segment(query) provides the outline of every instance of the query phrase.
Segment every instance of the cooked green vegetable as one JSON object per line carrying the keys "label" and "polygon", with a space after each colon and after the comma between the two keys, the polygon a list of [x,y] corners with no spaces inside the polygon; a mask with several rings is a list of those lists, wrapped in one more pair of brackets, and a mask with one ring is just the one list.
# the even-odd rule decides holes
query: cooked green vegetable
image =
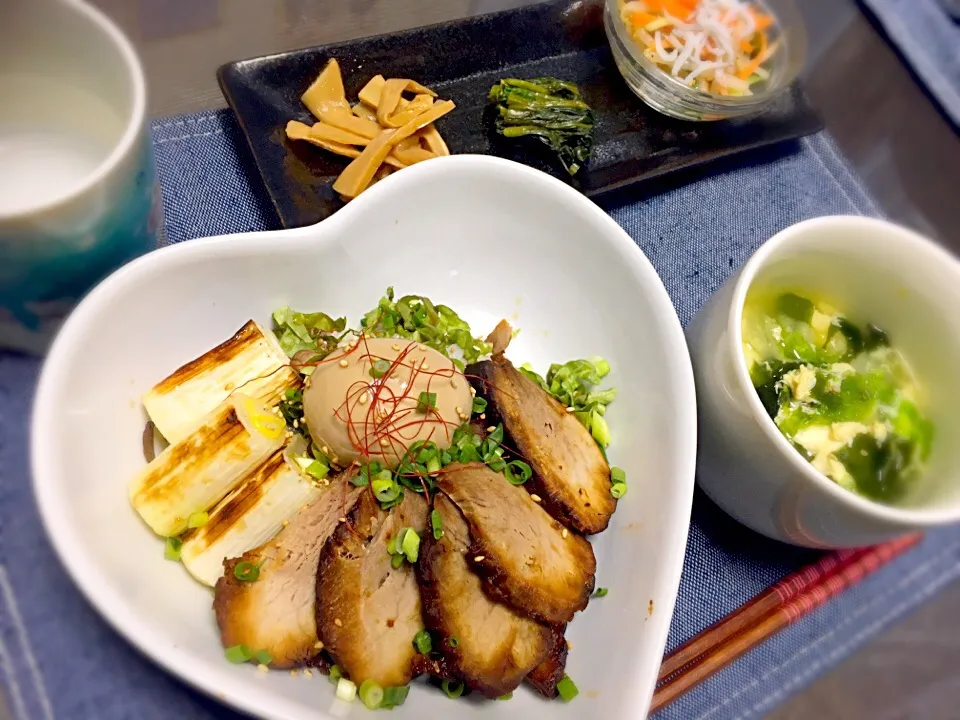
{"label": "cooked green vegetable", "polygon": [[338,335],[344,332],[346,325],[346,318],[342,317],[335,320],[323,312],[307,313],[296,312],[287,306],[273,312],[273,319],[276,326],[275,330],[281,347],[288,356],[292,357],[297,353],[305,350],[316,351],[318,358],[322,358],[334,349],[338,341]]}
{"label": "cooked green vegetable", "polygon": [[587,162],[592,152],[594,119],[590,107],[584,102],[576,85],[552,78],[536,78],[528,80],[502,79],[491,88],[488,98],[495,106],[497,115],[495,119],[496,131],[505,138],[531,137],[537,139],[553,152],[570,175],[575,175]]}
{"label": "cooked green vegetable", "polygon": [[565,675],[557,684],[557,691],[560,698],[565,702],[569,702],[579,694],[579,691],[576,685],[569,676]]}
{"label": "cooked green vegetable", "polygon": [[777,295],[748,298],[742,318],[743,349],[752,382],[765,409],[783,434],[816,469],[845,488],[874,499],[891,500],[901,497],[922,470],[931,448],[934,426],[917,408],[918,387],[904,358],[891,347],[887,334],[872,325],[860,327],[829,306],[790,292]]}
{"label": "cooked green vegetable", "polygon": [[[466,363],[475,362],[492,351],[490,345],[472,335],[469,324],[462,320],[457,313],[447,306],[434,303],[424,296],[406,295],[395,301],[393,287],[388,287],[385,295],[374,309],[365,314],[361,321],[362,329],[371,337],[401,337],[422,343],[449,357],[453,347],[459,348]],[[464,363],[458,358],[454,358],[454,362],[462,371]]]}

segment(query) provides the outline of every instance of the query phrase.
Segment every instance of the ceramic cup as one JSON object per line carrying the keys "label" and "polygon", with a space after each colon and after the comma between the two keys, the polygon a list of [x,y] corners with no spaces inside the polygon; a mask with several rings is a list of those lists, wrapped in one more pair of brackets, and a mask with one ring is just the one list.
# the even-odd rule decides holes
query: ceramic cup
{"label": "ceramic cup", "polygon": [[87,290],[121,264],[158,246],[161,240],[160,203],[153,156],[146,125],[146,92],[142,68],[130,43],[102,13],[79,0],[0,1],[0,289],[0,347],[43,353],[64,316]]}
{"label": "ceramic cup", "polygon": [[[736,275],[729,279],[699,312],[687,332],[695,373],[699,416],[698,483],[721,508],[747,526],[774,539],[809,547],[852,547],[872,544],[914,530],[960,520],[960,381],[960,262],[940,247],[913,232],[884,221],[860,217],[822,217],[789,227],[766,242]],[[925,408],[936,429],[927,471],[896,505],[881,504],[848,491],[818,472],[784,437],[764,409],[751,382],[742,351],[741,320],[745,300],[753,292],[782,290],[805,290],[828,301],[857,323],[869,322],[883,328],[914,369]]]}

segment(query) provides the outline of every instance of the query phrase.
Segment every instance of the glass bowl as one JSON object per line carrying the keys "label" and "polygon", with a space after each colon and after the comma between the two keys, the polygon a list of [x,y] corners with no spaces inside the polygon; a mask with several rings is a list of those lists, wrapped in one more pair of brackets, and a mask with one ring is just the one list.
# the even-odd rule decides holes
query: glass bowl
{"label": "glass bowl", "polygon": [[758,112],[785,91],[802,71],[807,49],[806,34],[802,20],[792,0],[767,0],[757,3],[776,18],[774,39],[780,38],[784,46],[771,60],[770,77],[755,94],[744,96],[722,96],[690,87],[660,68],[646,57],[621,18],[618,0],[605,0],[604,26],[617,67],[630,89],[647,104],[663,114],[680,119],[696,121],[714,121]]}

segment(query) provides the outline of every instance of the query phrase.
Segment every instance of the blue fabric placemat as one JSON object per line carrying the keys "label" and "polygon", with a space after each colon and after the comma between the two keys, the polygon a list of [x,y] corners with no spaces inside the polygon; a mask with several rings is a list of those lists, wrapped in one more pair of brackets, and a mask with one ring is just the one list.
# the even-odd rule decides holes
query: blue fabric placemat
{"label": "blue fabric placemat", "polygon": [[[101,620],[70,583],[43,535],[29,484],[27,442],[30,402],[39,367],[34,359],[0,354],[0,681],[16,720],[83,719],[99,720],[240,718],[237,714],[187,688],[143,658]],[[658,269],[685,325],[712,291],[774,232],[808,217],[840,213],[880,214],[826,136],[819,135],[712,167],[705,178],[684,184],[690,177],[623,191],[604,200],[604,207],[630,234]],[[931,532],[920,546],[796,625],[783,632],[659,713],[658,720],[711,720],[756,717],[861,645],[885,626],[960,575],[960,528]],[[277,220],[249,162],[232,116],[222,111],[154,123],[154,134],[170,241],[174,242],[198,236],[276,227]],[[774,543],[740,527],[697,493],[684,572],[668,645],[673,648],[791,571],[815,559],[816,554]]]}
{"label": "blue fabric placemat", "polygon": [[960,0],[861,0],[883,27],[888,37],[908,62],[929,91],[937,100],[956,127],[960,129]]}

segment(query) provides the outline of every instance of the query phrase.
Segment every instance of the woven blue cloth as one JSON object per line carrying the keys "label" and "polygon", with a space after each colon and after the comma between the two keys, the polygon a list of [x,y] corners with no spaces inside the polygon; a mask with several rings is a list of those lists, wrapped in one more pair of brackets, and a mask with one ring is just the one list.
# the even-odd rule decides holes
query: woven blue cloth
{"label": "woven blue cloth", "polygon": [[936,99],[956,127],[960,129],[960,0],[861,0],[883,27],[888,37],[909,63],[928,90]]}
{"label": "woven blue cloth", "polygon": [[[30,401],[39,366],[34,359],[0,354],[0,679],[16,720],[74,719],[125,720],[236,718],[240,716],[195,693],[142,657],[104,623],[72,586],[43,535],[29,485],[27,448]],[[825,135],[820,135],[713,167],[705,178],[685,185],[678,181],[624,191],[603,201],[604,207],[632,236],[658,269],[685,324],[710,293],[771,234],[804,218],[833,213],[879,213]],[[715,676],[659,714],[662,720],[718,719],[757,717],[960,574],[960,529],[932,532],[922,545]],[[224,111],[155,123],[154,135],[170,240],[174,242],[198,236],[276,227],[276,219],[244,151],[234,120]],[[696,498],[684,572],[669,642],[673,648],[791,571],[816,558],[816,554],[773,543],[737,526],[700,493]]]}

